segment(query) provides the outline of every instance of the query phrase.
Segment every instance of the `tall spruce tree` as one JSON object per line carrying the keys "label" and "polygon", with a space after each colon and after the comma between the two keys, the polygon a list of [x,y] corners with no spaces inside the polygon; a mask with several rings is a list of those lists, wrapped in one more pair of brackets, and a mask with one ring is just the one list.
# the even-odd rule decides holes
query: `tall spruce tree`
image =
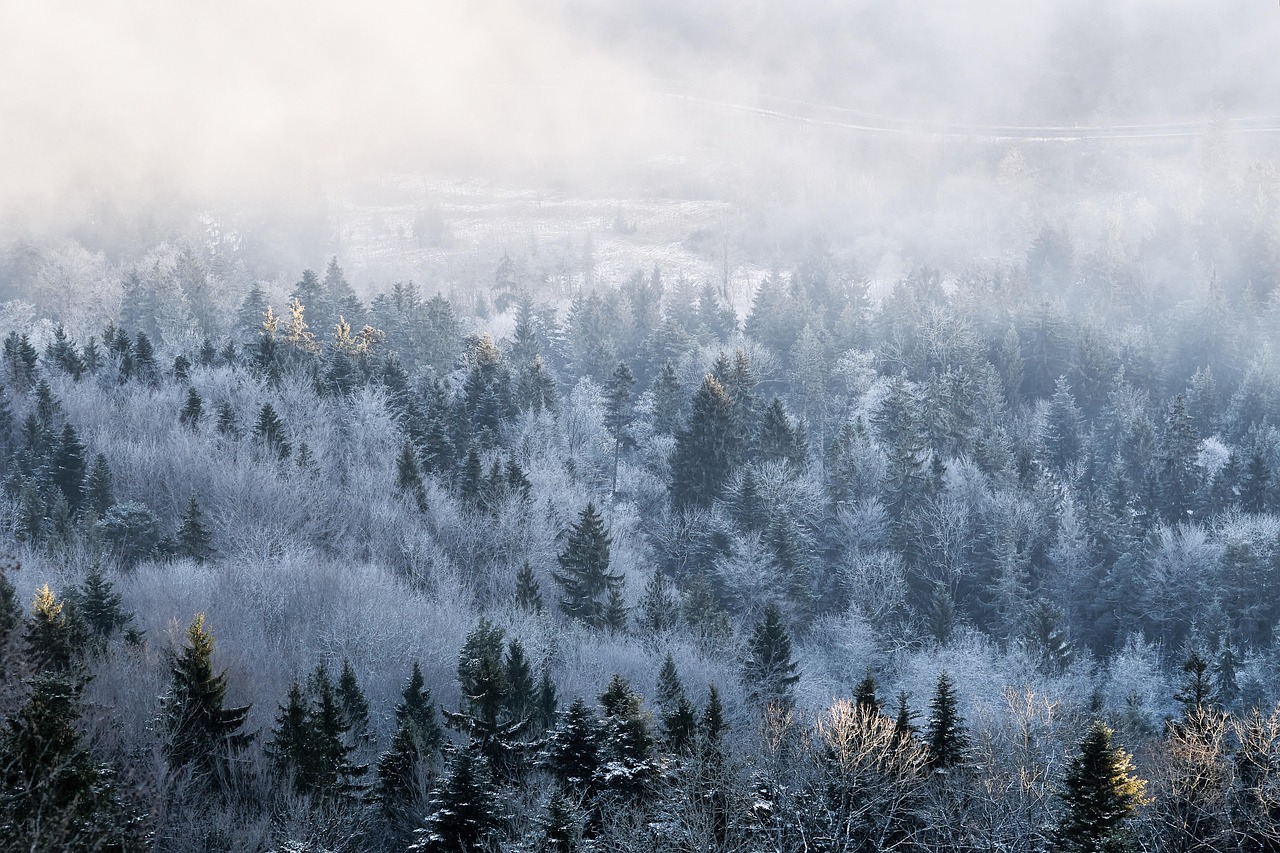
{"label": "tall spruce tree", "polygon": [[291,446],[285,434],[284,423],[270,403],[264,403],[254,427],[254,438],[261,442],[269,451],[274,453],[281,459],[287,459],[291,452]]}
{"label": "tall spruce tree", "polygon": [[929,750],[929,766],[934,769],[944,769],[958,766],[964,763],[969,746],[967,734],[959,712],[954,683],[947,672],[943,671],[939,676],[934,695],[930,703],[930,717],[924,738]]}
{"label": "tall spruce tree", "polygon": [[783,710],[790,710],[794,704],[794,686],[798,682],[797,663],[793,660],[791,637],[783,623],[781,611],[775,603],[771,602],[766,606],[762,619],[755,627],[749,642],[749,655],[744,672],[744,682],[756,702],[765,706],[774,706]]}
{"label": "tall spruce tree", "polygon": [[204,522],[202,512],[196,497],[193,493],[183,514],[180,527],[176,536],[177,551],[179,555],[187,557],[199,563],[203,563],[213,554],[212,535]]}
{"label": "tall spruce tree", "polygon": [[432,797],[430,811],[424,826],[415,833],[415,843],[408,848],[413,853],[475,853],[486,848],[486,843],[503,824],[502,810],[485,759],[473,748],[463,747],[454,752],[447,778]]}
{"label": "tall spruce tree", "polygon": [[565,614],[597,629],[607,625],[609,595],[623,580],[622,575],[609,572],[611,538],[605,527],[603,518],[590,501],[580,515],[579,521],[570,527],[566,548],[558,557],[562,572],[552,574],[564,594],[559,605]]}
{"label": "tall spruce tree", "polygon": [[1067,853],[1123,853],[1137,849],[1128,823],[1144,800],[1145,783],[1134,775],[1131,757],[1112,742],[1113,732],[1101,722],[1095,722],[1081,741],[1078,755],[1069,763],[1061,796],[1067,809],[1058,825],[1054,848]]}
{"label": "tall spruce tree", "polygon": [[671,461],[672,479],[670,488],[672,503],[678,509],[705,507],[718,497],[731,472],[741,449],[737,446],[733,403],[720,382],[709,374],[693,398],[692,413],[687,427],[678,433]]}
{"label": "tall spruce tree", "polygon": [[162,723],[165,736],[164,753],[169,766],[175,770],[189,768],[199,779],[217,789],[224,789],[231,782],[232,759],[251,742],[254,735],[243,730],[251,706],[226,707],[225,702],[228,685],[225,671],[215,676],[213,666],[214,637],[206,627],[204,614],[197,614],[185,635],[185,642],[172,664],[170,689],[162,701]]}
{"label": "tall spruce tree", "polygon": [[625,362],[619,362],[616,367],[606,387],[605,406],[606,424],[613,438],[614,446],[611,494],[616,496],[619,461],[624,442],[628,439],[627,429],[633,418],[631,393],[635,383],[635,377]]}

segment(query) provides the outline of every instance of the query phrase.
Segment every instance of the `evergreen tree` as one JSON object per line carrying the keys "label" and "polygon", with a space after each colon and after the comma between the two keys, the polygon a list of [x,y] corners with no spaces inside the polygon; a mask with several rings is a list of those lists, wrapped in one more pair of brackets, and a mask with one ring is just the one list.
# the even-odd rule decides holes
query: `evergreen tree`
{"label": "evergreen tree", "polygon": [[548,802],[545,815],[537,821],[542,832],[539,853],[578,853],[581,848],[583,834],[580,817],[569,799],[560,791],[555,791]]}
{"label": "evergreen tree", "polygon": [[603,735],[601,722],[582,698],[578,696],[570,705],[559,724],[548,733],[540,762],[564,789],[583,795],[593,790],[595,775],[600,766]]}
{"label": "evergreen tree", "polygon": [[23,613],[14,587],[8,576],[8,571],[17,567],[17,561],[12,559],[0,562],[0,678],[3,678],[4,664],[9,655],[4,651],[10,638],[22,621]]}
{"label": "evergreen tree", "polygon": [[708,697],[699,726],[699,732],[705,756],[712,757],[719,755],[722,749],[722,738],[728,728],[718,690],[714,684],[710,684],[708,688]]}
{"label": "evergreen tree", "polygon": [[310,787],[308,764],[308,753],[310,746],[310,727],[308,701],[302,686],[295,678],[290,685],[285,703],[279,707],[270,742],[266,745],[265,752],[271,761],[274,774],[281,780],[290,779],[296,793],[306,793]]}
{"label": "evergreen tree", "polygon": [[369,739],[369,704],[360,686],[354,670],[349,660],[344,657],[336,691],[341,719],[353,743],[360,743]]}
{"label": "evergreen tree", "polygon": [[900,691],[897,696],[897,710],[895,718],[895,739],[899,742],[905,742],[916,736],[918,730],[913,721],[917,715],[909,708],[908,697],[905,691]]}
{"label": "evergreen tree", "polygon": [[631,395],[636,379],[625,362],[619,362],[612,375],[606,388],[605,405],[606,424],[614,440],[613,469],[611,495],[616,496],[618,471],[620,455],[624,442],[628,439],[626,431],[633,417]]}
{"label": "evergreen tree", "polygon": [[655,634],[660,634],[675,628],[679,621],[680,613],[680,604],[673,592],[671,583],[660,569],[656,569],[644,588],[640,604],[639,626],[642,630]]}
{"label": "evergreen tree", "polygon": [[415,833],[415,843],[409,848],[412,853],[473,853],[483,849],[487,841],[502,825],[502,812],[484,758],[469,746],[454,752],[448,776],[431,800],[431,810],[424,827]]}
{"label": "evergreen tree", "polygon": [[86,628],[99,644],[103,643],[119,630],[127,628],[132,622],[133,616],[122,609],[122,597],[103,573],[100,564],[95,562],[90,567],[83,583],[74,593],[75,612],[83,621]]}
{"label": "evergreen tree", "polygon": [[723,387],[713,376],[708,375],[694,397],[692,413],[687,427],[678,433],[671,461],[672,472],[671,495],[673,505],[678,509],[709,506],[720,493],[739,454],[735,431],[733,404]]}
{"label": "evergreen tree", "polygon": [[1184,679],[1181,687],[1174,697],[1183,707],[1183,723],[1189,725],[1195,726],[1211,706],[1214,690],[1208,663],[1196,648],[1191,648],[1182,665]]}
{"label": "evergreen tree", "polygon": [[625,633],[628,625],[628,609],[619,584],[610,587],[605,608],[604,624],[610,633],[616,634]]}
{"label": "evergreen tree", "polygon": [[30,680],[31,693],[24,705],[8,718],[0,738],[0,840],[8,850],[98,853],[128,853],[145,848],[135,820],[119,799],[108,769],[96,763],[77,731],[79,688],[66,676],[46,674]]}
{"label": "evergreen tree", "polygon": [[180,412],[179,419],[180,423],[194,430],[198,426],[203,410],[203,402],[201,396],[192,385],[188,390],[186,400]]}
{"label": "evergreen tree", "polygon": [[521,642],[517,639],[513,639],[509,642],[505,661],[506,679],[509,691],[506,700],[506,711],[511,720],[531,720],[534,716],[536,701],[536,689],[532,669]]}
{"label": "evergreen tree", "polygon": [[78,511],[83,502],[83,486],[86,476],[85,449],[71,423],[67,422],[63,428],[54,458],[54,482],[73,511]]}
{"label": "evergreen tree", "polygon": [[308,772],[307,792],[322,798],[329,798],[348,793],[356,787],[355,779],[367,772],[367,767],[353,763],[350,758],[354,748],[348,737],[350,726],[347,721],[347,710],[343,705],[325,666],[321,663],[308,679],[308,687],[312,700],[308,716],[308,729],[309,741],[306,756],[306,768]]}
{"label": "evergreen tree", "polygon": [[65,600],[59,600],[46,583],[36,592],[24,639],[30,661],[37,670],[59,673],[68,671],[76,661],[84,642],[84,627],[78,616]]}
{"label": "evergreen tree", "polygon": [[527,559],[517,574],[514,598],[516,606],[522,611],[532,614],[540,614],[545,609],[540,587],[532,568]]}
{"label": "evergreen tree", "polygon": [[406,436],[396,463],[396,488],[401,493],[411,495],[420,510],[426,512],[426,495],[416,451],[411,440]]}
{"label": "evergreen tree", "polygon": [[402,693],[402,701],[395,707],[395,718],[401,729],[407,729],[408,734],[413,740],[417,755],[424,760],[429,760],[431,755],[443,743],[443,734],[437,721],[435,706],[431,699],[430,691],[425,688],[425,682],[419,663],[415,661],[412,668],[411,676]]}
{"label": "evergreen tree", "polygon": [[419,808],[425,806],[426,788],[423,777],[428,757],[423,755],[418,740],[414,735],[412,725],[406,721],[398,727],[387,752],[382,754],[377,762],[374,795],[398,836],[403,836],[405,830],[412,823]]}
{"label": "evergreen tree", "polygon": [[1094,722],[1080,744],[1079,753],[1069,764],[1061,796],[1067,808],[1057,828],[1055,843],[1065,853],[1123,853],[1137,848],[1127,825],[1144,799],[1145,782],[1134,776],[1131,758],[1124,750],[1112,744],[1112,731],[1100,722]]}
{"label": "evergreen tree", "polygon": [[264,403],[254,427],[254,437],[264,445],[269,451],[273,452],[281,459],[287,459],[291,451],[291,446],[284,433],[284,424],[270,403]]}
{"label": "evergreen tree", "polygon": [[771,602],[766,606],[762,619],[755,627],[749,643],[749,658],[746,663],[744,681],[754,700],[762,705],[775,706],[783,710],[790,710],[794,703],[794,687],[799,679],[796,662],[792,659],[792,648],[790,635],[783,624],[781,612],[775,603]]}
{"label": "evergreen tree", "polygon": [[205,562],[213,553],[211,533],[203,521],[203,516],[194,492],[181,519],[181,524],[176,537],[178,553],[199,563]]}
{"label": "evergreen tree", "polygon": [[959,714],[954,684],[947,672],[943,671],[939,676],[933,698],[930,703],[930,717],[924,738],[929,750],[929,767],[936,769],[944,769],[963,765],[968,748],[968,737]]}
{"label": "evergreen tree", "polygon": [[162,723],[165,734],[164,751],[169,766],[174,769],[190,768],[197,776],[216,788],[224,788],[230,780],[232,758],[250,743],[255,735],[242,731],[251,706],[226,707],[227,678],[225,672],[214,675],[212,659],[214,647],[213,634],[205,627],[204,614],[198,614],[186,632],[186,642],[177,654],[171,670],[172,680],[170,690],[162,701]]}
{"label": "evergreen tree", "polygon": [[775,397],[765,410],[756,443],[757,457],[764,462],[774,461],[787,464],[796,469],[803,467],[807,454],[807,447],[802,428],[793,427],[780,399]]}
{"label": "evergreen tree", "polygon": [[136,336],[133,347],[133,372],[142,381],[150,385],[157,385],[159,381],[159,369],[155,359],[154,347],[145,332],[139,331]]}
{"label": "evergreen tree", "polygon": [[654,404],[654,430],[665,435],[675,435],[680,428],[685,402],[684,392],[680,384],[674,363],[668,360],[662,366],[650,389]]}
{"label": "evergreen tree", "polygon": [[240,437],[240,430],[234,409],[229,401],[224,400],[219,402],[217,409],[216,429],[220,434],[236,440]]}
{"label": "evergreen tree", "polygon": [[537,729],[544,731],[550,728],[554,724],[558,708],[558,698],[555,684],[551,677],[548,667],[544,664],[542,669],[535,702],[535,720]]}
{"label": "evergreen tree", "polygon": [[609,573],[609,551],[611,539],[594,504],[589,502],[580,515],[579,521],[569,529],[567,547],[558,557],[562,572],[552,574],[565,596],[560,601],[561,609],[569,616],[595,628],[605,627],[608,615],[608,595],[623,580],[622,575]]}
{"label": "evergreen tree", "polygon": [[865,676],[859,683],[855,691],[855,701],[856,707],[876,715],[882,711],[882,705],[877,697],[876,690],[876,682],[871,668],[867,667]]}

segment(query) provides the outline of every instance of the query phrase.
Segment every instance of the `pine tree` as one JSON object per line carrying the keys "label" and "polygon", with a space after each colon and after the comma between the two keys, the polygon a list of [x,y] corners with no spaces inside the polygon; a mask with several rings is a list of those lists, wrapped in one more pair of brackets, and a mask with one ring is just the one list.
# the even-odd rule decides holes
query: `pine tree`
{"label": "pine tree", "polygon": [[[9,639],[22,621],[23,615],[16,591],[8,576],[9,571],[19,568],[16,560],[8,559],[0,562],[0,652],[6,648]],[[0,653],[0,678],[3,677],[3,664],[8,658],[7,653]]]}
{"label": "pine tree", "polygon": [[524,612],[536,615],[542,613],[544,606],[540,587],[532,568],[527,559],[517,574],[514,598],[516,606]]}
{"label": "pine tree", "polygon": [[485,843],[503,824],[501,807],[494,790],[484,758],[469,746],[455,751],[448,777],[432,798],[431,811],[424,827],[415,833],[415,843],[409,848],[412,853],[473,853],[484,848]]}
{"label": "pine tree", "polygon": [[254,437],[259,441],[270,451],[274,452],[281,459],[287,459],[291,451],[291,446],[284,433],[284,424],[270,403],[264,403],[254,427]]}
{"label": "pine tree", "polygon": [[1134,775],[1131,758],[1124,750],[1112,744],[1112,731],[1101,722],[1094,722],[1081,742],[1079,752],[1068,767],[1061,796],[1068,809],[1059,824],[1056,835],[1057,848],[1066,853],[1123,853],[1137,848],[1126,824],[1144,801],[1145,783]]}
{"label": "pine tree", "polygon": [[165,734],[164,751],[169,766],[174,769],[189,768],[200,778],[216,788],[224,788],[230,780],[232,758],[250,743],[255,735],[242,731],[251,706],[225,707],[227,680],[225,672],[215,675],[212,661],[214,646],[213,634],[205,627],[204,614],[198,614],[186,632],[186,642],[179,651],[171,670],[172,680],[170,690],[162,701],[162,723]]}
{"label": "pine tree", "polygon": [[675,628],[679,621],[680,613],[680,605],[671,588],[671,583],[660,569],[656,569],[646,585],[641,597],[639,623],[641,630],[655,634],[660,634]]}
{"label": "pine tree", "polygon": [[947,672],[943,671],[939,676],[934,696],[930,703],[930,719],[924,738],[929,750],[929,767],[936,769],[944,769],[963,765],[968,748],[968,737],[958,711],[958,705],[954,684]]}
{"label": "pine tree", "polygon": [[439,748],[443,741],[443,735],[436,717],[436,710],[431,698],[430,691],[425,688],[425,682],[419,663],[414,661],[411,676],[402,693],[402,701],[395,707],[395,718],[400,728],[407,728],[409,734],[413,739],[417,752],[424,760],[428,760],[434,751]]}
{"label": "pine tree", "polygon": [[917,715],[909,708],[907,692],[899,691],[897,698],[897,710],[895,718],[894,734],[896,742],[900,743],[908,741],[918,735],[918,730],[913,721]]}
{"label": "pine tree", "polygon": [[554,724],[558,708],[558,698],[555,684],[551,677],[548,667],[544,664],[541,674],[535,702],[535,720],[537,729],[543,731],[547,730]]}
{"label": "pine tree", "polygon": [[855,701],[856,707],[876,715],[882,711],[882,705],[877,697],[876,690],[876,683],[872,669],[868,666],[865,676],[859,683],[855,691]]}
{"label": "pine tree", "polygon": [[67,422],[63,428],[54,458],[54,481],[73,511],[78,511],[83,502],[83,486],[86,476],[85,449],[71,423]]}
{"label": "pine tree", "polygon": [[103,573],[100,564],[95,562],[90,567],[83,583],[74,593],[75,610],[87,629],[100,645],[120,630],[126,628],[131,624],[133,616],[122,609],[122,596],[114,590],[113,586]]}
{"label": "pine tree", "polygon": [[635,383],[635,378],[628,366],[623,362],[619,362],[616,367],[606,388],[605,405],[606,424],[614,440],[613,469],[611,495],[616,496],[619,461],[622,448],[627,438],[626,431],[633,417],[631,398],[631,393]]}
{"label": "pine tree", "polygon": [[354,747],[347,736],[350,730],[345,709],[340,702],[339,696],[325,666],[321,663],[307,681],[312,701],[308,716],[309,746],[307,753],[310,787],[309,793],[326,799],[349,793],[357,786],[354,780],[366,772],[368,767],[352,763],[351,757]]}
{"label": "pine tree", "polygon": [[426,495],[416,451],[411,440],[406,436],[396,463],[396,487],[399,492],[412,496],[419,509],[425,512],[426,508]]}
{"label": "pine tree", "polygon": [[628,623],[628,609],[619,584],[610,587],[605,608],[604,624],[611,634],[620,634],[626,632]]}
{"label": "pine tree", "polygon": [[542,832],[542,839],[538,848],[539,853],[577,853],[581,848],[583,832],[580,817],[569,799],[560,791],[555,791],[548,802],[545,816],[538,819],[538,825]]}
{"label": "pine tree", "polygon": [[657,376],[653,381],[650,390],[654,400],[654,429],[662,435],[675,435],[681,424],[681,414],[685,403],[684,392],[680,384],[674,363],[669,360],[664,362]]}
{"label": "pine tree", "polygon": [[32,851],[91,851],[105,853],[127,853],[145,848],[136,827],[136,820],[121,802],[112,783],[110,771],[96,763],[77,731],[79,690],[76,682],[64,676],[46,674],[30,680],[31,693],[24,705],[8,718],[0,740],[0,838],[6,849]]}
{"label": "pine tree", "polygon": [[595,628],[606,627],[608,614],[608,595],[623,580],[622,575],[609,573],[609,552],[611,538],[604,525],[603,519],[591,502],[582,511],[578,523],[570,527],[566,549],[558,557],[562,572],[553,574],[564,595],[560,603],[561,609],[569,616]]}
{"label": "pine tree", "polygon": [[36,669],[56,673],[63,673],[70,669],[76,661],[84,643],[84,628],[78,616],[67,604],[65,600],[59,601],[46,583],[36,593],[24,638],[29,658]]}
{"label": "pine tree", "polygon": [[424,756],[410,723],[406,720],[398,727],[388,750],[380,756],[377,764],[374,794],[384,813],[399,836],[411,824],[420,806],[425,806],[425,788],[423,775],[429,756]]}
{"label": "pine tree", "polygon": [[762,619],[755,627],[749,643],[749,658],[745,665],[744,681],[754,701],[764,706],[775,706],[783,710],[790,710],[794,703],[793,689],[799,679],[796,662],[792,658],[791,638],[782,621],[781,610],[771,601],[766,607]]}
{"label": "pine tree", "polygon": [[144,332],[138,331],[133,347],[133,368],[135,373],[140,380],[150,385],[157,385],[159,381],[159,370],[155,358],[154,348],[148,336]]}
{"label": "pine tree", "polygon": [[793,427],[780,399],[775,397],[765,410],[756,444],[758,458],[765,462],[774,461],[787,464],[796,469],[802,468],[806,460],[807,450],[802,428]]}
{"label": "pine tree", "polygon": [[354,670],[349,660],[344,657],[336,690],[341,719],[353,743],[360,743],[369,740],[369,704],[360,686]]}
{"label": "pine tree", "polygon": [[722,751],[722,738],[728,728],[722,703],[717,689],[714,683],[709,685],[707,702],[699,726],[699,733],[703,749],[704,756],[711,757],[719,756]]}
{"label": "pine tree", "polygon": [[678,509],[708,506],[721,492],[740,451],[735,440],[733,404],[723,387],[713,376],[708,375],[694,397],[692,413],[687,427],[679,432],[671,462],[673,475],[670,488],[672,503]]}
{"label": "pine tree", "polygon": [[582,795],[593,789],[595,775],[600,766],[603,735],[601,722],[582,698],[578,696],[570,705],[559,724],[548,733],[540,762],[562,787]]}
{"label": "pine tree", "polygon": [[178,553],[199,563],[203,563],[213,554],[214,550],[211,545],[212,535],[203,522],[203,516],[194,492],[189,499],[188,506],[182,517],[181,524],[176,536]]}
{"label": "pine tree", "polygon": [[534,714],[536,701],[536,688],[532,669],[521,642],[517,639],[512,639],[509,643],[504,665],[509,692],[506,699],[506,711],[511,720],[531,720]]}
{"label": "pine tree", "polygon": [[203,399],[192,385],[188,390],[186,400],[180,412],[179,422],[193,430],[197,428],[203,412]]}
{"label": "pine tree", "polygon": [[216,426],[218,433],[234,440],[240,438],[240,431],[234,409],[229,401],[224,400],[219,402],[217,409],[217,417]]}
{"label": "pine tree", "polygon": [[310,743],[310,729],[307,697],[300,683],[295,678],[290,685],[285,703],[279,707],[271,739],[265,750],[272,763],[272,771],[281,780],[290,779],[296,793],[306,793],[311,786],[308,764],[308,754]]}

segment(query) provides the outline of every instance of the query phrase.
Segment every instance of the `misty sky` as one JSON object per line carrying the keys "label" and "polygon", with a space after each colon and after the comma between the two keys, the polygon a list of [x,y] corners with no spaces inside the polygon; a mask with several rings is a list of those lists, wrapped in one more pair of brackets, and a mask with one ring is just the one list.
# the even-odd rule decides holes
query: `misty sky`
{"label": "misty sky", "polygon": [[670,92],[752,107],[768,95],[909,119],[957,123],[1120,124],[1280,113],[1280,9],[1270,0],[1128,0],[996,0],[992,2],[752,2],[661,0],[571,0],[353,3],[328,0],[196,3],[154,0],[84,3],[67,0],[0,0],[0,198],[5,206],[51,204],[68,192],[181,192],[212,196],[277,190],[381,171],[449,169],[535,171],[549,163],[606,169],[654,156],[728,145],[717,125],[741,120],[732,110],[708,107],[692,111]]}

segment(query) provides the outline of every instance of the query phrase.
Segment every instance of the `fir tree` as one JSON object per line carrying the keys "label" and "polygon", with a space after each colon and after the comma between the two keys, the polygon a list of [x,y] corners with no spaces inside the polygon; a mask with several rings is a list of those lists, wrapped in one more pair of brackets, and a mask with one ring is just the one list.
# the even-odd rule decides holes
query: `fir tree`
{"label": "fir tree", "polygon": [[234,409],[229,401],[223,400],[217,405],[217,415],[216,428],[220,434],[232,439],[238,439],[240,435],[240,430]]}
{"label": "fir tree", "polygon": [[67,672],[76,661],[84,642],[84,627],[78,616],[65,600],[59,600],[46,583],[36,593],[24,638],[29,658],[36,669],[56,673]]}
{"label": "fir tree", "polygon": [[558,707],[558,698],[555,684],[545,663],[542,669],[536,697],[535,712],[535,719],[538,729],[544,731],[550,728],[554,724]]}
{"label": "fir tree", "polygon": [[517,607],[524,612],[532,614],[539,614],[544,610],[544,605],[540,587],[530,564],[526,560],[517,574],[514,600]]}
{"label": "fir tree", "polygon": [[897,709],[895,719],[894,733],[895,739],[898,743],[909,741],[919,733],[913,722],[917,715],[909,706],[907,692],[899,691],[897,698]]}
{"label": "fir tree", "polygon": [[959,766],[964,762],[968,748],[968,737],[958,711],[958,704],[954,684],[947,672],[943,671],[939,676],[934,696],[930,703],[930,719],[924,736],[925,742],[929,749],[929,767],[936,769],[944,769]]}
{"label": "fir tree", "polygon": [[540,762],[562,787],[582,795],[592,790],[596,771],[600,768],[603,733],[600,720],[579,696],[570,705],[559,724],[548,733]]}
{"label": "fir tree", "polygon": [[537,820],[542,836],[538,849],[539,853],[577,853],[581,848],[583,832],[581,818],[569,799],[559,790],[552,794],[547,806],[545,815]]}
{"label": "fir tree", "polygon": [[291,446],[284,433],[284,424],[270,403],[264,403],[254,427],[254,437],[264,445],[269,451],[273,452],[281,459],[287,459],[291,451]]}
{"label": "fir tree", "polygon": [[202,513],[194,492],[181,519],[181,524],[176,537],[178,553],[199,563],[205,562],[213,553],[211,533],[204,523]]}
{"label": "fir tree", "polygon": [[83,583],[74,593],[75,610],[89,632],[100,645],[120,630],[128,627],[132,622],[133,616],[122,609],[122,597],[103,573],[100,564],[95,562],[90,567]]}
{"label": "fir tree", "polygon": [[85,449],[71,423],[67,422],[63,428],[54,458],[54,481],[73,511],[78,510],[83,502],[83,486],[86,476]]}
{"label": "fir tree", "polygon": [[730,473],[739,451],[735,441],[733,404],[723,386],[709,374],[693,398],[693,408],[688,427],[679,432],[671,463],[672,472],[671,495],[673,505],[678,509],[708,506],[719,494]]}
{"label": "fir tree", "polygon": [[670,582],[661,570],[655,570],[643,591],[640,606],[639,624],[642,630],[655,634],[660,634],[675,628],[679,621],[680,613],[680,604],[672,591]]}
{"label": "fir tree", "polygon": [[657,432],[667,435],[674,435],[681,426],[681,413],[684,407],[684,392],[680,384],[674,363],[668,360],[663,365],[649,390],[654,400],[654,427]]}
{"label": "fir tree", "polygon": [[609,551],[611,539],[604,525],[603,519],[591,502],[582,511],[578,523],[570,527],[566,549],[558,557],[562,572],[553,574],[564,595],[560,603],[561,609],[569,616],[597,628],[606,626],[608,616],[608,595],[622,580],[622,575],[609,573]]}
{"label": "fir tree", "polygon": [[309,741],[306,757],[309,783],[307,792],[322,798],[329,798],[348,793],[355,788],[355,779],[367,772],[367,766],[353,764],[350,757],[354,749],[348,737],[350,726],[347,721],[347,714],[325,666],[321,663],[308,680],[308,688],[313,698],[308,716]]}
{"label": "fir tree", "polygon": [[188,390],[186,400],[180,412],[179,422],[193,430],[197,428],[203,412],[203,399],[192,385]]}
{"label": "fir tree", "polygon": [[411,676],[402,693],[402,699],[395,709],[395,718],[400,728],[407,728],[409,734],[413,739],[419,755],[428,760],[431,755],[443,743],[443,735],[436,717],[436,710],[429,691],[425,687],[425,681],[419,663],[415,661],[412,668]]}
{"label": "fir tree", "polygon": [[251,742],[253,735],[242,730],[251,707],[226,707],[227,680],[225,672],[215,675],[212,660],[214,647],[213,634],[205,627],[204,614],[198,614],[186,632],[186,641],[178,653],[171,670],[172,680],[170,690],[162,701],[162,723],[165,734],[164,751],[169,766],[174,769],[189,768],[200,778],[216,788],[224,788],[230,780],[232,758]]}
{"label": "fir tree", "polygon": [[780,399],[775,397],[765,410],[756,444],[758,457],[765,462],[774,461],[787,464],[796,469],[803,467],[808,452],[802,429],[792,426]]}
{"label": "fir tree", "polygon": [[625,633],[628,625],[628,609],[619,584],[610,587],[605,608],[604,621],[605,627],[613,634]]}
{"label": "fir tree", "polygon": [[425,805],[424,771],[428,757],[422,753],[418,739],[414,735],[412,725],[407,721],[401,723],[393,737],[388,751],[380,756],[377,764],[374,794],[384,813],[399,836],[411,824],[418,808]]}
{"label": "fir tree", "polygon": [[1100,722],[1094,722],[1080,744],[1080,751],[1068,767],[1061,796],[1067,808],[1056,832],[1056,846],[1065,853],[1123,853],[1137,848],[1127,825],[1144,799],[1145,783],[1134,776],[1131,758],[1125,751],[1112,743],[1113,732]]}
{"label": "fir tree", "polygon": [[31,692],[25,704],[7,719],[0,741],[0,838],[6,849],[32,851],[92,851],[96,853],[128,853],[145,848],[137,824],[116,793],[109,770],[96,763],[77,731],[79,688],[66,676],[46,674],[30,680]]}
{"label": "fir tree", "polygon": [[3,664],[9,657],[4,651],[9,639],[22,621],[23,615],[16,591],[8,576],[8,572],[18,567],[16,560],[0,561],[0,678],[3,678]]}
{"label": "fir tree", "polygon": [[411,440],[406,436],[396,463],[396,487],[399,492],[412,496],[419,509],[425,512],[426,508],[426,495],[416,451]]}
{"label": "fir tree", "polygon": [[534,714],[536,699],[536,688],[532,669],[521,642],[517,639],[512,639],[509,643],[504,664],[508,691],[506,699],[506,711],[511,720],[531,720]]}
{"label": "fir tree", "polygon": [[632,419],[631,392],[636,379],[625,362],[619,362],[607,384],[605,402],[606,424],[614,440],[613,469],[611,494],[616,496],[619,461],[622,448],[627,438],[626,431]]}
{"label": "fir tree", "polygon": [[791,638],[782,621],[781,610],[771,601],[765,608],[763,617],[755,627],[749,643],[749,657],[745,665],[744,681],[754,701],[766,706],[775,706],[788,711],[794,704],[794,687],[798,680],[797,665],[792,656]]}
{"label": "fir tree", "polygon": [[265,750],[272,763],[272,770],[279,779],[288,779],[292,781],[294,790],[298,793],[305,793],[310,786],[307,764],[307,757],[310,741],[310,730],[307,697],[300,683],[295,678],[290,685],[285,703],[279,707],[271,739]]}
{"label": "fir tree", "polygon": [[369,704],[360,686],[354,670],[349,660],[344,657],[336,690],[338,703],[342,722],[348,732],[353,743],[360,743],[369,739]]}
{"label": "fir tree", "polygon": [[159,370],[155,358],[154,348],[148,336],[144,332],[138,331],[133,347],[133,370],[140,380],[150,385],[157,385],[159,381]]}
{"label": "fir tree", "polygon": [[859,683],[855,691],[855,706],[872,714],[879,714],[882,710],[882,706],[876,694],[876,682],[871,668],[868,667],[864,677]]}
{"label": "fir tree", "polygon": [[415,833],[415,842],[409,849],[415,853],[471,853],[483,849],[487,841],[502,825],[502,813],[484,758],[471,748],[465,747],[455,751],[448,776],[431,800],[431,810],[424,827]]}
{"label": "fir tree", "polygon": [[699,724],[699,733],[703,749],[704,755],[711,756],[719,755],[722,749],[722,740],[725,732],[728,728],[724,713],[724,709],[717,689],[714,683],[709,685],[707,702]]}

